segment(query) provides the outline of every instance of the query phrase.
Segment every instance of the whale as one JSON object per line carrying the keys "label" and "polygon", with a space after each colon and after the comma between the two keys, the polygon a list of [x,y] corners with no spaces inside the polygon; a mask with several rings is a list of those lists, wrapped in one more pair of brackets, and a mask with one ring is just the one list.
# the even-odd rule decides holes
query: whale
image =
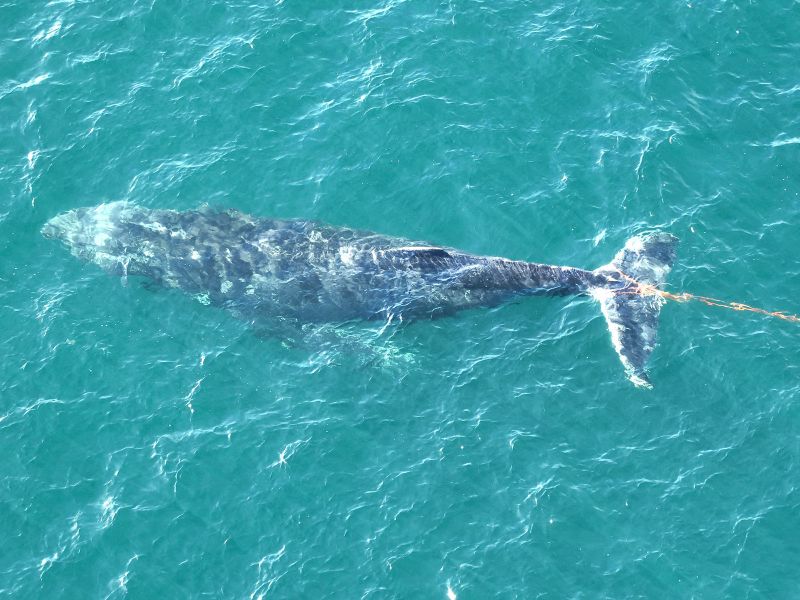
{"label": "whale", "polygon": [[193,210],[150,209],[125,200],[65,211],[48,220],[40,230],[45,237],[62,241],[73,255],[117,276],[142,278],[148,285],[179,289],[207,305],[223,308],[240,318],[255,322],[288,320],[303,323],[342,323],[357,320],[382,320],[399,323],[447,317],[468,309],[495,306],[520,297],[586,295],[596,299],[607,323],[613,345],[629,380],[639,387],[653,387],[646,367],[656,343],[662,297],[642,290],[661,290],[676,258],[677,237],[663,231],[647,231],[630,238],[610,262],[592,270],[473,254],[448,247],[308,220],[255,217],[236,210],[205,207]]}

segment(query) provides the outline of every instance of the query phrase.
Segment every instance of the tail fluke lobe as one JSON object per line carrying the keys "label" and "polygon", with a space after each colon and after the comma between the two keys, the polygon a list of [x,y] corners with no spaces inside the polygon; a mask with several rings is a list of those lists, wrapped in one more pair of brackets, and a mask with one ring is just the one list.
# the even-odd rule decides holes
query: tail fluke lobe
{"label": "tail fluke lobe", "polygon": [[677,238],[667,233],[649,233],[630,238],[623,249],[619,251],[610,264],[596,270],[597,273],[608,278],[610,284],[592,289],[592,293],[599,301],[610,331],[612,342],[631,381],[638,386],[652,388],[646,370],[646,364],[655,346],[657,334],[659,313],[664,301],[658,294],[642,293],[642,286],[651,286],[658,289],[663,285],[675,259]]}

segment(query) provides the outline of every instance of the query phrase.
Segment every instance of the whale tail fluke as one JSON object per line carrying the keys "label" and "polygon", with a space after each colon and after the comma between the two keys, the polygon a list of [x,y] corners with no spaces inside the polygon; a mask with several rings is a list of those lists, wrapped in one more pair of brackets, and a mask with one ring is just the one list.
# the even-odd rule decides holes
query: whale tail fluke
{"label": "whale tail fluke", "polygon": [[639,235],[630,238],[609,264],[596,270],[600,274],[605,275],[619,282],[620,286],[594,288],[591,293],[599,301],[610,332],[612,341],[629,378],[636,386],[652,388],[645,368],[656,342],[659,312],[665,300],[656,293],[641,293],[643,287],[661,289],[676,257],[677,238],[667,233],[658,232]]}

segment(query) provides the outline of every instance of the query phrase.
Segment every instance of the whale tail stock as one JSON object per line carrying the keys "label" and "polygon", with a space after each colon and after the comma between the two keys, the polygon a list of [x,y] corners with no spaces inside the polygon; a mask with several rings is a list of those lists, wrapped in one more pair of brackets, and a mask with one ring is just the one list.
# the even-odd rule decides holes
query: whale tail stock
{"label": "whale tail stock", "polygon": [[637,386],[652,388],[645,368],[656,342],[659,312],[665,300],[658,292],[665,281],[675,259],[677,238],[667,233],[658,232],[638,235],[630,238],[609,264],[594,270],[597,274],[607,278],[610,284],[592,288],[590,292],[599,302],[611,335],[612,342],[630,380]]}

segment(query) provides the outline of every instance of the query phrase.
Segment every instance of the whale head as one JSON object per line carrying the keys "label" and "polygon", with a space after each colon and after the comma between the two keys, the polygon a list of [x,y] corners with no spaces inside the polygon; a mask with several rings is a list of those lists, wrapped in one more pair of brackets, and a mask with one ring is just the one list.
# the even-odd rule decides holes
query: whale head
{"label": "whale head", "polygon": [[60,214],[47,221],[40,231],[44,237],[58,240],[65,244],[76,257],[95,263],[109,271],[127,273],[128,267],[142,261],[142,239],[137,234],[135,225],[146,221],[146,210],[126,202],[116,202],[90,207],[74,209]]}

